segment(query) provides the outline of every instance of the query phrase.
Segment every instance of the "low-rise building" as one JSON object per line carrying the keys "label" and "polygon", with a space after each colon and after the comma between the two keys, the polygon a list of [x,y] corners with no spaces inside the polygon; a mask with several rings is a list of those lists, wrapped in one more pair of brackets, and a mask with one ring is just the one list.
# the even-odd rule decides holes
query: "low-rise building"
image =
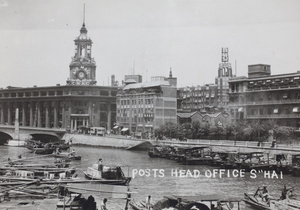
{"label": "low-rise building", "polygon": [[96,63],[92,55],[92,41],[87,35],[87,30],[84,23],[80,30],[80,35],[74,40],[75,46],[75,53],[69,66],[69,77],[66,85],[61,85],[42,87],[33,86],[28,88],[14,87],[8,87],[4,89],[0,89],[0,123],[6,125],[12,125],[14,122],[16,108],[20,109],[20,126],[51,128],[64,128],[73,131],[77,131],[79,127],[86,126],[104,127],[109,131],[116,120],[116,95],[118,88],[113,84],[110,86],[96,86]]}
{"label": "low-rise building", "polygon": [[195,112],[183,113],[177,113],[177,120],[179,125],[181,125],[185,123],[192,123],[197,121],[202,125],[216,126],[223,127],[223,126],[228,124],[228,114],[225,112],[204,113],[201,114],[200,112],[196,111]]}
{"label": "low-rise building", "polygon": [[270,65],[260,64],[248,66],[248,77],[242,77],[232,78],[229,82],[229,100],[230,98],[229,108],[230,117],[233,123],[241,120],[262,122],[260,121],[273,120],[278,124],[284,126],[291,126],[299,129],[300,125],[300,72],[291,73],[285,74],[271,75],[271,70]]}
{"label": "low-rise building", "polygon": [[120,131],[131,133],[135,133],[135,135],[148,134],[152,134],[154,130],[167,122],[172,122],[176,123],[177,103],[177,97],[176,78],[172,76],[171,70],[169,77],[154,77],[150,82],[138,83],[131,83],[126,85],[120,89],[117,95],[117,122],[114,128]]}

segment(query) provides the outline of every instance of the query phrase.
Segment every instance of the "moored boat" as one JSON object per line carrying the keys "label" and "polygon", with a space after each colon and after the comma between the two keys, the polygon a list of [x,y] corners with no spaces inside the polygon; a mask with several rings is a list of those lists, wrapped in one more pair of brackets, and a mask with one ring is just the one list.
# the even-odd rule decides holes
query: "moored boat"
{"label": "moored boat", "polygon": [[74,150],[70,152],[59,152],[57,151],[54,155],[55,158],[61,158],[71,160],[81,160],[81,156],[77,155],[75,151]]}
{"label": "moored boat", "polygon": [[284,186],[281,197],[279,198],[274,197],[270,196],[266,187],[265,185],[263,188],[258,188],[255,193],[255,194],[252,195],[247,193],[244,193],[244,202],[249,205],[253,207],[254,209],[267,210],[287,210],[300,209],[300,201],[294,198],[294,196],[292,193],[292,188],[289,189]]}
{"label": "moored boat", "polygon": [[244,202],[252,207],[256,209],[263,210],[272,210],[271,206],[270,208],[270,203],[266,203],[268,202],[262,200],[262,199],[260,200],[256,198],[256,195],[252,195],[245,193],[244,194]]}
{"label": "moored boat", "polygon": [[[221,209],[224,210],[228,210],[235,209],[240,210],[240,200],[235,198],[221,198],[215,195],[183,196],[170,195],[162,197],[162,199],[154,203],[149,204],[153,210],[171,209],[178,210],[190,210],[194,209],[205,210],[217,210]],[[129,203],[133,209],[138,210],[144,210],[148,209],[146,202],[142,201],[137,202],[137,201],[133,200]]]}
{"label": "moored boat", "polygon": [[205,146],[200,146],[202,147],[194,147],[185,149],[184,152],[183,162],[184,164],[193,165],[210,165],[213,160],[213,159],[210,154],[211,154],[211,150],[209,147]]}
{"label": "moored boat", "polygon": [[7,140],[9,141],[5,144],[4,145],[8,146],[19,147],[23,147],[27,144],[26,143],[24,140],[14,139],[9,139],[11,140]]}
{"label": "moored boat", "polygon": [[120,166],[104,166],[100,163],[96,164],[93,164],[92,167],[88,167],[86,171],[84,171],[85,177],[89,179],[96,180],[98,180],[105,184],[122,185],[128,185],[131,180],[131,177],[126,177],[123,172]]}
{"label": "moored boat", "polygon": [[162,148],[157,146],[153,146],[151,147],[150,147],[148,152],[148,156],[152,158],[161,157],[161,150]]}
{"label": "moored boat", "polygon": [[300,176],[300,154],[295,154],[297,155],[292,155],[292,172],[293,176]]}
{"label": "moored boat", "polygon": [[246,172],[250,172],[253,169],[258,170],[262,170],[267,171],[272,169],[272,164],[269,163],[269,155],[268,153],[260,152],[247,152],[245,153],[240,153],[239,152],[237,160],[238,159],[235,163],[238,169],[245,169]]}

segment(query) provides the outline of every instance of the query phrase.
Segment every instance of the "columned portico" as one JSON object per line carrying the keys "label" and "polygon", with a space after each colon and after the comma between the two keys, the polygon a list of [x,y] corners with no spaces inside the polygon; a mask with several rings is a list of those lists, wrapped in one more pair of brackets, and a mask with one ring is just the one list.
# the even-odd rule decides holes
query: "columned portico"
{"label": "columned portico", "polygon": [[7,116],[8,120],[7,118],[7,124],[10,125],[11,125],[11,107],[10,103],[7,103]]}
{"label": "columned portico", "polygon": [[32,127],[33,127],[33,111],[34,103],[31,102],[29,105],[29,117],[30,115],[29,119],[30,117],[29,122],[29,126]]}
{"label": "columned portico", "polygon": [[27,106],[26,108],[27,103],[25,102],[23,102],[22,105],[22,126],[26,126],[26,110]]}
{"label": "columned portico", "polygon": [[109,102],[107,105],[107,130],[110,131],[111,129],[111,105]]}
{"label": "columned portico", "polygon": [[53,110],[54,118],[53,127],[56,128],[58,127],[58,118],[57,107],[57,105],[58,107],[57,102],[53,102]]}
{"label": "columned portico", "polygon": [[4,103],[1,103],[1,121],[0,119],[2,125],[3,123],[4,125]]}
{"label": "columned portico", "polygon": [[49,110],[49,102],[45,102],[45,127],[48,128],[50,127]]}
{"label": "columned portico", "polygon": [[88,127],[89,125],[89,115],[87,114],[72,114],[71,117],[71,130],[78,130],[79,126],[81,126]]}
{"label": "columned portico", "polygon": [[37,102],[37,127],[42,127],[41,111],[41,102]]}

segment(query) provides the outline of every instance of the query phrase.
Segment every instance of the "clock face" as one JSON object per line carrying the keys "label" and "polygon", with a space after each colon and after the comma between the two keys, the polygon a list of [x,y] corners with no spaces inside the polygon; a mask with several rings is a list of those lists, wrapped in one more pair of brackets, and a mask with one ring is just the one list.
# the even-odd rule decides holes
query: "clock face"
{"label": "clock face", "polygon": [[81,71],[79,71],[77,75],[77,77],[81,80],[85,78],[85,72]]}

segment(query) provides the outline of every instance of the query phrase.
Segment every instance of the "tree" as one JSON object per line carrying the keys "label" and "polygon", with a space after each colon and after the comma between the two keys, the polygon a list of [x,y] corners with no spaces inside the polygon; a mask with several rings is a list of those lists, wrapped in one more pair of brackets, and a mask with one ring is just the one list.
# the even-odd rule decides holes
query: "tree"
{"label": "tree", "polygon": [[294,133],[294,129],[293,127],[285,126],[280,126],[276,125],[274,129],[274,135],[275,139],[288,141],[293,135]]}
{"label": "tree", "polygon": [[223,127],[217,126],[213,126],[215,127],[211,127],[210,130],[210,138],[215,139],[224,139],[224,131]]}

